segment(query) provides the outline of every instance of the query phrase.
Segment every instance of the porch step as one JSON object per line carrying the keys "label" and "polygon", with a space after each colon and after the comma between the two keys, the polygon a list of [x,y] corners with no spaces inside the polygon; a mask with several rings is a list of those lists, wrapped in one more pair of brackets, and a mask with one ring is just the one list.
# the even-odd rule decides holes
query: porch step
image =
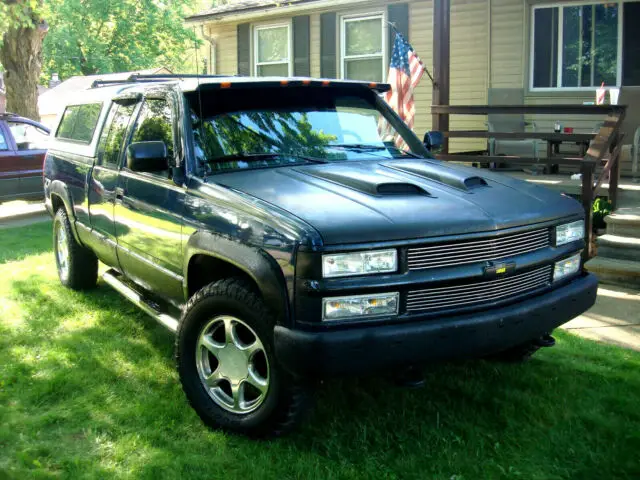
{"label": "porch step", "polygon": [[621,286],[635,288],[640,288],[640,262],[629,260],[623,260],[598,256],[588,261],[585,265],[586,269],[590,272],[596,274],[600,281]]}
{"label": "porch step", "polygon": [[597,255],[600,257],[605,257],[615,259],[636,261],[640,262],[640,238],[617,235],[607,233],[597,238]]}
{"label": "porch step", "polygon": [[636,207],[632,208],[622,208],[618,209],[613,213],[605,217],[605,222],[607,225],[607,233],[615,235],[636,238],[640,238],[640,208]]}

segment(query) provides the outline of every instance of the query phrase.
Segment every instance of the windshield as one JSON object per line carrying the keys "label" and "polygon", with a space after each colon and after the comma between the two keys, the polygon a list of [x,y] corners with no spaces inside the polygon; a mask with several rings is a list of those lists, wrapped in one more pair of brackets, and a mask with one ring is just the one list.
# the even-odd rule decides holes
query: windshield
{"label": "windshield", "polygon": [[[204,173],[213,173],[222,171],[356,160],[389,160],[414,156],[423,157],[426,153],[421,144],[405,126],[396,129],[377,106],[374,92],[343,92],[336,88],[316,89],[298,88],[258,89],[218,92],[214,95],[203,92],[201,100],[195,94],[188,96],[191,105],[194,146],[199,169]],[[203,119],[197,115],[202,100]]]}

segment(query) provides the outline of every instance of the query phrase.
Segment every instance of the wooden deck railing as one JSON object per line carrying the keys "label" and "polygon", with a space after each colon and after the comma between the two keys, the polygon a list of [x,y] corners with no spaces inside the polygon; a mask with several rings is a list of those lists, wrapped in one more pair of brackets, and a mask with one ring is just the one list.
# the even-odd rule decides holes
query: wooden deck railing
{"label": "wooden deck railing", "polygon": [[[615,209],[617,203],[618,187],[620,171],[619,157],[623,133],[619,130],[626,111],[626,106],[612,105],[589,106],[581,105],[480,105],[467,106],[435,105],[431,108],[432,114],[449,115],[483,115],[502,114],[534,115],[538,114],[559,116],[566,115],[591,115],[605,118],[598,132],[594,134],[582,134],[547,132],[493,132],[472,130],[443,132],[447,138],[488,138],[518,140],[533,139],[547,140],[550,146],[552,142],[585,142],[590,140],[589,146],[584,156],[569,156],[553,155],[550,148],[547,149],[547,156],[538,158],[513,156],[499,156],[440,153],[436,157],[447,161],[513,163],[528,165],[571,165],[579,168],[582,175],[581,199],[585,212],[585,236],[588,246],[585,252],[585,258],[591,258],[592,220],[592,212],[593,202],[605,178],[609,177],[609,199]],[[596,179],[596,168],[604,163],[604,167]]]}

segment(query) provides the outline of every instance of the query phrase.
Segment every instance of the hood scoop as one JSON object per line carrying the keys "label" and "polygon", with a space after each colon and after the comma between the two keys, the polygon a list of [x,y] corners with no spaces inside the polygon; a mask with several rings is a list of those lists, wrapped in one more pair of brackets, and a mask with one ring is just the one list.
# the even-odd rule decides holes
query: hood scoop
{"label": "hood scoop", "polygon": [[451,187],[468,192],[481,187],[488,187],[486,180],[479,176],[470,176],[449,167],[432,164],[417,161],[419,162],[400,162],[388,163],[382,164],[387,168],[404,172],[423,178],[445,184]]}
{"label": "hood scoop", "polygon": [[360,169],[356,166],[336,165],[330,166],[308,167],[296,168],[294,171],[317,178],[373,196],[405,196],[412,195],[431,196],[428,192],[418,185],[412,183],[399,180],[393,177],[384,175],[383,172]]}

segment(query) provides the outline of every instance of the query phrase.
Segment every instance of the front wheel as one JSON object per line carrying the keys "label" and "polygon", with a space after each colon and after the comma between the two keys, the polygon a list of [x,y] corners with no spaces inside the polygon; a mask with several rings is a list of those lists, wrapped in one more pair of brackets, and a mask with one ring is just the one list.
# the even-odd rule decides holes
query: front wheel
{"label": "front wheel", "polygon": [[53,239],[56,264],[59,278],[62,284],[67,287],[76,290],[80,290],[89,289],[95,287],[98,279],[98,259],[94,253],[78,243],[73,235],[68,217],[64,209],[60,207],[55,214],[53,225]]}
{"label": "front wheel", "polygon": [[303,413],[309,397],[308,390],[301,380],[293,377],[281,368],[275,357],[273,347],[273,330],[275,324],[262,299],[247,281],[237,278],[231,278],[217,281],[205,287],[194,295],[188,303],[180,323],[176,340],[176,361],[183,389],[190,403],[204,422],[212,427],[258,437],[276,436],[286,432],[294,426]]}

